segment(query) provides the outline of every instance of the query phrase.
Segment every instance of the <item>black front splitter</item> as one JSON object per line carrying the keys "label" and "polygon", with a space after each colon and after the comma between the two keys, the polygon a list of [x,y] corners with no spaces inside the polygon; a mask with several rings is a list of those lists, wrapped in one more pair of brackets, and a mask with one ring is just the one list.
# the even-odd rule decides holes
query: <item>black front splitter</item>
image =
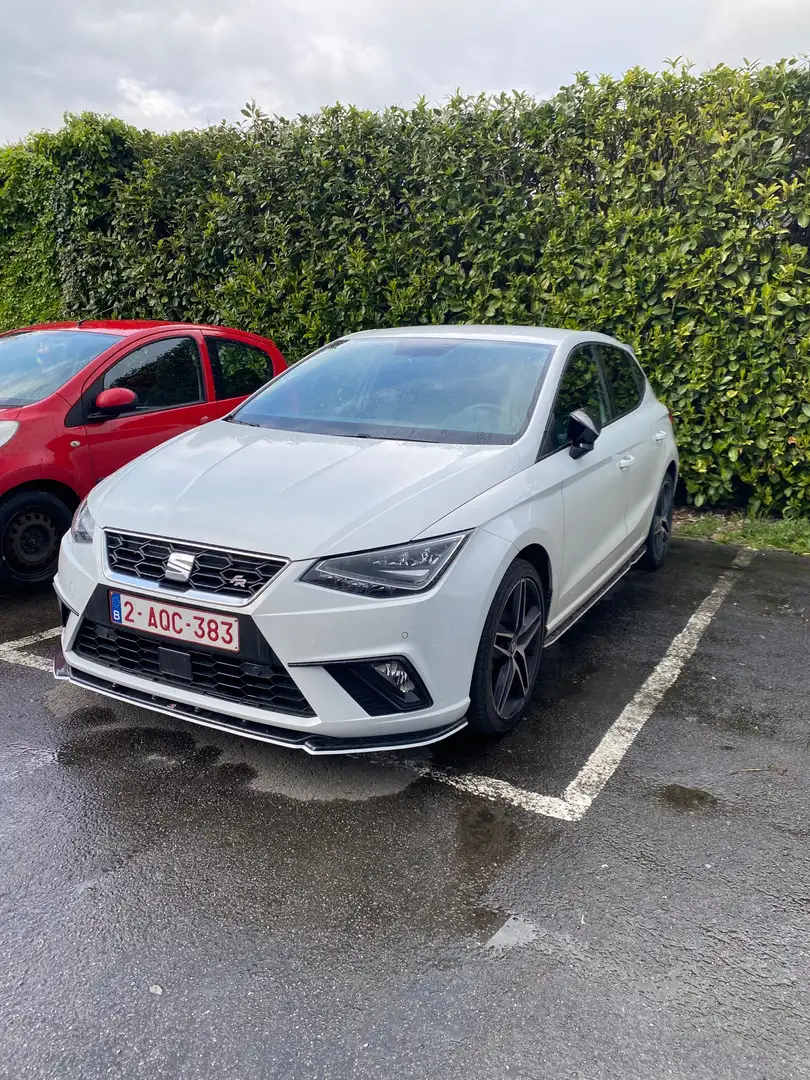
{"label": "black front splitter", "polygon": [[112,698],[207,727],[292,749],[302,750],[311,755],[331,755],[411,749],[432,744],[452,736],[467,726],[465,717],[439,728],[381,736],[342,738],[295,731],[246,719],[237,718],[209,709],[173,701],[159,695],[145,692],[71,668],[60,650],[54,661],[54,677]]}

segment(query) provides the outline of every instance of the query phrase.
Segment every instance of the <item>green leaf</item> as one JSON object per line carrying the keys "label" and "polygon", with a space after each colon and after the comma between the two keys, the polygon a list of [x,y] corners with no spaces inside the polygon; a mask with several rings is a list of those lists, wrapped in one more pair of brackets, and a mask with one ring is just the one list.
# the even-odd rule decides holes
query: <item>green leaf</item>
{"label": "green leaf", "polygon": [[659,75],[635,69],[619,79],[578,77],[546,103],[518,95],[450,99],[445,105],[370,111],[339,105],[288,121],[269,117],[250,101],[239,124],[167,134],[144,133],[116,119],[87,115],[68,117],[62,129],[0,148],[0,329],[80,316],[197,320],[252,329],[273,337],[291,361],[349,331],[378,326],[481,321],[605,330],[637,349],[654,388],[677,408],[682,479],[693,502],[730,503],[745,489],[763,513],[810,512],[810,256],[801,230],[810,228],[802,132],[810,130],[809,64],[755,69],[669,70]]}

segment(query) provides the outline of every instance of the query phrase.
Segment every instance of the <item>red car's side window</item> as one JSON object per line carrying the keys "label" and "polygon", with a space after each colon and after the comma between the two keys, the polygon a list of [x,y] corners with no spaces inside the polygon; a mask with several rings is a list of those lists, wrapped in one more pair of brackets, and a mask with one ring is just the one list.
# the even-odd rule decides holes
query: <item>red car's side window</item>
{"label": "red car's side window", "polygon": [[274,374],[272,358],[260,349],[242,342],[220,337],[205,337],[211,363],[217,397],[220,400],[247,396],[253,393],[272,378]]}
{"label": "red car's side window", "polygon": [[103,388],[124,387],[138,394],[138,412],[142,412],[181,407],[202,403],[206,400],[205,383],[198,346],[192,337],[173,337],[144,345],[123,357],[104,374]]}

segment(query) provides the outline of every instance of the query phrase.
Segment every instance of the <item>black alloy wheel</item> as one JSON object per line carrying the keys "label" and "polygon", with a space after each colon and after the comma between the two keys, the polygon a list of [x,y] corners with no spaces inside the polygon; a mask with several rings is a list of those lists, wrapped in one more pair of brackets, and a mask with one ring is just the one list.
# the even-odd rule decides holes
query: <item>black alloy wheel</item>
{"label": "black alloy wheel", "polygon": [[646,568],[654,570],[659,568],[663,562],[669,547],[671,538],[674,503],[674,482],[672,477],[668,472],[662,484],[656,504],[650,529],[647,539],[643,564]]}
{"label": "black alloy wheel", "polygon": [[543,647],[546,613],[543,585],[535,568],[524,560],[516,560],[509,569],[493,600],[485,626],[475,663],[471,688],[471,704],[467,719],[472,730],[488,736],[503,734],[516,726],[531,698],[537,679]]}

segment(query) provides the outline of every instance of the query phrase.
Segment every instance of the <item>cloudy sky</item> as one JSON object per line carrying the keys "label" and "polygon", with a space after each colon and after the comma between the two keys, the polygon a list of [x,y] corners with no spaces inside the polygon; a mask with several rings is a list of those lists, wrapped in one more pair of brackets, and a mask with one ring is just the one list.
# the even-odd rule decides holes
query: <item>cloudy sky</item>
{"label": "cloudy sky", "polygon": [[736,65],[745,57],[769,62],[784,56],[810,52],[810,0],[224,0],[0,0],[3,28],[0,38],[0,143],[23,137],[29,130],[57,127],[65,111],[91,110],[115,114],[135,124],[161,130],[234,119],[245,102],[253,97],[266,112],[294,115],[338,100],[367,107],[412,103],[420,94],[439,102],[457,88],[470,93],[517,88],[542,96],[552,93],[578,70],[618,73],[635,64],[658,69],[668,57],[687,56],[701,68],[721,62]]}

